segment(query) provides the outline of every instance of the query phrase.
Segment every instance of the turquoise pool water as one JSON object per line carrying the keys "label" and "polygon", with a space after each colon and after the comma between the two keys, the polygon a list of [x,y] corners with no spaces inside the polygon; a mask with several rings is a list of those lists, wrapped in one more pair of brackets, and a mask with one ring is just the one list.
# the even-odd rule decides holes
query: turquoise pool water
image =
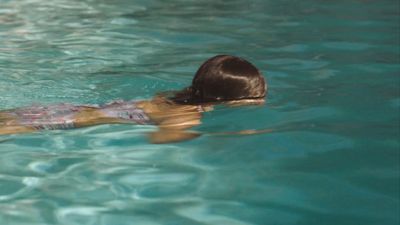
{"label": "turquoise pool water", "polygon": [[[155,130],[153,126],[105,125],[82,129],[0,137],[0,224],[111,224],[224,224],[371,225],[399,224],[399,218],[399,21],[399,2],[394,0],[380,1],[355,0],[323,1],[256,0],[252,1],[158,0],[85,0],[32,0],[10,1],[0,0],[0,109],[31,105],[70,102],[78,104],[101,103],[116,99],[146,99],[161,91],[180,89],[189,84],[196,69],[208,57],[222,53],[242,56],[257,65],[267,78],[269,85],[268,103],[262,107],[219,108],[204,115],[202,125],[194,129],[205,134],[189,142],[160,145],[147,143],[146,133]],[[213,132],[271,128],[272,133],[249,136],[212,136]]]}

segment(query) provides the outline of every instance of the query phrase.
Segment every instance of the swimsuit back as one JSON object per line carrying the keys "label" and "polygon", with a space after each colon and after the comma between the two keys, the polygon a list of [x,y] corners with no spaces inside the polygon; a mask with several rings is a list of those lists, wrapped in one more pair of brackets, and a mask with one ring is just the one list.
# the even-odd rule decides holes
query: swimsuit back
{"label": "swimsuit back", "polygon": [[101,107],[100,110],[102,113],[108,117],[113,118],[118,118],[123,120],[127,122],[133,122],[139,124],[150,124],[151,122],[150,118],[148,117],[142,109],[138,107],[135,101],[114,101]]}
{"label": "swimsuit back", "polygon": [[40,106],[34,106],[23,108],[19,108],[9,113],[13,116],[16,117],[19,125],[33,127],[36,129],[41,130],[68,129],[74,127],[73,120],[76,113],[80,111],[82,107],[76,106],[69,104],[56,104],[58,105]]}
{"label": "swimsuit back", "polygon": [[[9,113],[18,120],[18,124],[24,126],[34,127],[35,129],[42,130],[69,129],[74,128],[74,119],[77,113],[81,112],[88,106],[77,106],[70,104],[56,104],[58,105],[40,106],[34,106],[17,109]],[[140,124],[150,124],[151,122],[149,118],[142,109],[138,108],[135,101],[116,101],[100,107],[96,106],[89,106],[95,108],[96,108],[100,111],[107,117],[120,119],[124,121]]]}

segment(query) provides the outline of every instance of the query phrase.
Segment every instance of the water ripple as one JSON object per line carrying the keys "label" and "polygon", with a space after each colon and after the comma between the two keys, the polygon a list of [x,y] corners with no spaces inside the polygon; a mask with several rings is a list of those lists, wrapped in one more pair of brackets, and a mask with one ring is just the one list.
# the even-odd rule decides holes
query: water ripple
{"label": "water ripple", "polygon": [[[236,108],[217,106],[215,110],[204,114],[201,126],[195,128],[203,136],[188,142],[163,145],[150,145],[146,136],[157,128],[152,126],[106,125],[80,129],[5,136],[0,138],[0,224],[271,224],[398,224],[399,192],[399,143],[398,139],[399,71],[398,29],[399,25],[398,7],[388,1],[288,1],[238,0],[226,1],[190,0],[152,1],[58,0],[48,1],[32,0],[0,1],[0,110],[30,105],[69,102],[80,104],[101,104],[116,99],[149,99],[157,92],[180,89],[188,85],[201,62],[214,54],[234,54],[252,61],[268,79],[269,89],[267,105]],[[268,133],[253,135],[218,135],[214,134],[250,129],[272,130]]]}

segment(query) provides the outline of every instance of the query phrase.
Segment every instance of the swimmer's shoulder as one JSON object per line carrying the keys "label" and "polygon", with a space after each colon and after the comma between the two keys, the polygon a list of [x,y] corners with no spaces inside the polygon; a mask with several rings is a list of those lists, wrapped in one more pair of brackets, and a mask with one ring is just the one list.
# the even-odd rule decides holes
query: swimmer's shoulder
{"label": "swimmer's shoulder", "polygon": [[202,111],[203,106],[198,105],[180,104],[174,102],[164,97],[161,97],[157,96],[150,100],[142,101],[137,102],[137,106],[142,109],[146,112],[182,112],[197,111],[202,112],[203,110]]}
{"label": "swimmer's shoulder", "polygon": [[140,101],[136,103],[138,107],[142,109],[155,123],[160,123],[165,120],[170,120],[171,118],[182,117],[189,114],[200,114],[201,111],[197,105],[185,105],[177,104],[165,98],[156,96],[152,100]]}

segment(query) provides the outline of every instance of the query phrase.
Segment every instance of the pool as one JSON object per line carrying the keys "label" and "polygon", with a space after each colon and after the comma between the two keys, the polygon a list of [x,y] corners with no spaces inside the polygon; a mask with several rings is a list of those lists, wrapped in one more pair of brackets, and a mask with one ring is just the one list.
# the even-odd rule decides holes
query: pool
{"label": "pool", "polygon": [[[199,65],[206,59],[216,54],[231,54],[243,57],[255,64],[264,73],[269,85],[267,105],[232,108],[220,106],[204,115],[201,125],[193,129],[204,134],[191,141],[159,145],[149,144],[146,134],[157,129],[151,126],[105,125],[73,130],[2,136],[0,140],[0,224],[108,224],[112,225],[135,224],[285,224],[310,225],[399,224],[399,71],[399,2],[394,0],[380,1],[354,0],[325,1],[203,0],[139,0],[134,2],[126,0],[55,0],[51,1],[29,0],[0,0],[0,110],[35,104],[49,104],[63,102],[79,104],[101,104],[117,99],[147,99],[162,91],[177,90],[187,86]],[[215,132],[238,131],[246,129],[272,129],[270,133],[244,136],[234,135],[216,136]]]}

